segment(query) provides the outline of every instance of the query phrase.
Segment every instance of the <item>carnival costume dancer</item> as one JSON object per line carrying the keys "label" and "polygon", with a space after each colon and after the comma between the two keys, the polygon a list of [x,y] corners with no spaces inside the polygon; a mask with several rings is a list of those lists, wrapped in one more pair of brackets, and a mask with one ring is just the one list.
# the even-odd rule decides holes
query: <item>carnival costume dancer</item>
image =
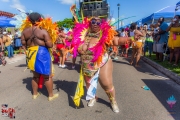
{"label": "carnival costume dancer", "polygon": [[[136,26],[135,28],[136,24],[132,23],[134,24],[131,24],[131,27],[134,31],[134,36],[131,37],[132,41],[133,41],[132,46],[132,55],[130,63],[132,65],[136,54],[136,60],[135,67],[138,67],[139,66],[138,63],[140,59],[142,51],[144,36],[145,38],[145,33],[144,35],[142,31],[135,30]],[[140,35],[141,33],[141,37],[139,38],[137,38],[137,34],[138,34]]]}
{"label": "carnival costume dancer", "polygon": [[64,28],[59,28],[59,36],[56,42],[57,46],[57,48],[56,48],[60,54],[58,55],[60,55],[59,60],[59,66],[60,68],[64,68],[67,66],[63,63],[65,63],[66,55],[66,49],[65,48],[66,44],[65,39],[65,35],[63,31],[64,31]]}
{"label": "carnival costume dancer", "polygon": [[53,94],[53,83],[52,78],[54,74],[54,68],[53,70],[52,60],[51,49],[53,46],[53,45],[57,38],[57,29],[56,31],[57,26],[55,23],[53,24],[51,18],[43,19],[39,13],[31,13],[23,23],[21,27],[22,34],[21,38],[23,46],[27,48],[28,50],[27,57],[27,61],[29,69],[33,72],[32,89],[33,87],[33,99],[35,99],[40,95],[37,90],[38,90],[38,84],[41,80],[42,76],[44,78],[45,84],[49,95],[48,100],[50,101],[58,97],[58,94]]}
{"label": "carnival costume dancer", "polygon": [[[111,26],[105,21],[103,21],[99,18],[98,17],[94,17],[90,19],[85,18],[83,22],[81,23],[76,23],[76,24],[73,31],[73,39],[72,43],[74,44],[74,48],[73,50],[74,54],[74,58],[78,53],[80,53],[82,60],[82,64],[81,68],[80,77],[76,90],[75,96],[74,97],[74,101],[76,106],[79,106],[80,99],[84,94],[82,88],[83,90],[83,80],[85,80],[87,90],[88,90],[86,98],[86,100],[89,100],[88,105],[89,107],[93,106],[96,101],[96,100],[95,96],[96,92],[98,79],[101,86],[106,92],[110,100],[111,105],[114,112],[117,113],[119,112],[119,109],[115,99],[115,91],[112,80],[112,76],[113,66],[112,61],[109,56],[108,53],[108,47],[114,45],[116,46],[123,45],[127,42],[130,44],[132,40],[130,38],[116,37],[114,36],[117,34],[115,30],[113,30]],[[139,34],[136,34],[137,37],[141,36],[141,32],[136,32]]]}

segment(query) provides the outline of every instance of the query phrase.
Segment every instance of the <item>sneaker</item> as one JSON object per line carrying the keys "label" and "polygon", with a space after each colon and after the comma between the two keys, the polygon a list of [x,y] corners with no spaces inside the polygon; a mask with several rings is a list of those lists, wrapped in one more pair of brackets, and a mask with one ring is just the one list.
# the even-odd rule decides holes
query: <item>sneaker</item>
{"label": "sneaker", "polygon": [[51,97],[48,97],[48,101],[51,101],[58,97],[60,95],[57,93],[55,94]]}
{"label": "sneaker", "polygon": [[62,65],[57,66],[60,68],[62,68]]}
{"label": "sneaker", "polygon": [[111,102],[111,105],[113,112],[118,113],[119,113],[119,109],[116,101],[112,101],[114,102]]}
{"label": "sneaker", "polygon": [[118,57],[115,57],[114,60],[118,60]]}
{"label": "sneaker", "polygon": [[62,68],[66,68],[67,66],[66,65],[62,65]]}
{"label": "sneaker", "polygon": [[90,107],[94,106],[95,102],[96,104],[96,99],[95,98],[91,99],[88,103],[89,108]]}

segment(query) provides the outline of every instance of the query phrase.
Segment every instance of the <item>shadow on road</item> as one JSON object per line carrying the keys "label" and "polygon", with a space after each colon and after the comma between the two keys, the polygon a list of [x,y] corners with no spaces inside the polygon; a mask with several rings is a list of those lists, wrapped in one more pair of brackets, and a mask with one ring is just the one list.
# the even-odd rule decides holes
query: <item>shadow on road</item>
{"label": "shadow on road", "polygon": [[[69,105],[70,106],[74,108],[76,108],[73,101],[73,97],[74,97],[77,84],[77,82],[62,80],[56,80],[55,82],[54,80],[55,88],[56,90],[57,88],[57,92],[58,91],[62,90],[67,93],[68,97]],[[99,97],[97,102],[104,104],[109,107],[110,107],[110,103],[100,98]],[[84,93],[85,93],[83,97],[80,99],[85,100],[86,100],[86,95],[87,91],[85,85],[84,87],[84,91],[85,89]],[[84,106],[81,100],[80,107],[78,108],[84,108]]]}
{"label": "shadow on road", "polygon": [[27,67],[27,64],[21,64],[17,66],[15,67]]}
{"label": "shadow on road", "polygon": [[[76,105],[75,107],[73,100],[73,96],[75,95],[76,85],[77,87],[77,82],[62,80],[56,80],[55,82],[54,80],[55,88],[56,89],[58,90],[56,91],[60,91],[60,89],[67,93],[68,97],[69,105],[70,106],[74,108],[76,108]],[[81,100],[80,105],[79,109],[80,108],[84,108],[84,106]],[[84,86],[84,90],[87,90],[85,88]],[[83,96],[82,99],[85,99]],[[85,92],[86,94],[86,91]]]}
{"label": "shadow on road", "polygon": [[[152,92],[164,107],[165,109],[166,107],[167,113],[168,114],[171,116],[176,120],[180,120],[180,106],[179,108],[180,104],[180,97],[179,99],[180,94],[178,90],[177,92],[177,89],[173,88],[171,85],[167,84],[167,81],[160,80],[146,79],[142,79],[143,82],[149,87]],[[171,109],[170,106],[167,102],[168,98],[169,98],[173,95],[175,98],[176,102],[172,107]]]}
{"label": "shadow on road", "polygon": [[66,62],[65,64],[67,65],[67,69],[70,70],[76,70],[79,74],[80,72],[80,67],[82,67],[78,64],[75,64],[75,69],[72,69],[72,62]]}
{"label": "shadow on road", "polygon": [[[23,79],[23,84],[26,84],[26,89],[30,91],[31,93],[32,94],[33,94],[31,80],[32,82],[32,78],[30,77]],[[46,87],[44,85],[42,89],[38,89],[39,92],[44,95],[48,97],[48,93]]]}

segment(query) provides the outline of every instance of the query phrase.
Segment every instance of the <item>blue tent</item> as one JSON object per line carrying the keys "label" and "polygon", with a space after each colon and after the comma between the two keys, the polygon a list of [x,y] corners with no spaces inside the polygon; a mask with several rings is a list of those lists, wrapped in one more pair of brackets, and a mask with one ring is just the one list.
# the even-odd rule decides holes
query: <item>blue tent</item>
{"label": "blue tent", "polygon": [[180,0],[176,5],[176,10],[175,8],[176,12],[179,8],[180,6]]}
{"label": "blue tent", "polygon": [[[157,21],[160,17],[164,17],[165,18],[165,22],[171,22],[172,18],[174,17],[175,13],[176,6],[169,6],[167,7],[166,7],[154,13],[149,16],[142,19],[142,23],[144,24],[145,23],[149,24],[154,23],[158,22]],[[177,11],[176,14],[180,15],[180,11]]]}
{"label": "blue tent", "polygon": [[4,16],[0,16],[0,27],[16,27],[14,25],[10,24],[10,21],[14,19],[13,18],[9,18]]}

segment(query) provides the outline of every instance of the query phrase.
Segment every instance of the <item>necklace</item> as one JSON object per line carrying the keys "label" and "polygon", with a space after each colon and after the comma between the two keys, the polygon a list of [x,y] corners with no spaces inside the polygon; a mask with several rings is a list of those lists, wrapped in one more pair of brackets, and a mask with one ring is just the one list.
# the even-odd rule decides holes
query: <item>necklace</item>
{"label": "necklace", "polygon": [[99,32],[93,33],[89,32],[87,33],[87,37],[99,38],[100,34],[100,30]]}

